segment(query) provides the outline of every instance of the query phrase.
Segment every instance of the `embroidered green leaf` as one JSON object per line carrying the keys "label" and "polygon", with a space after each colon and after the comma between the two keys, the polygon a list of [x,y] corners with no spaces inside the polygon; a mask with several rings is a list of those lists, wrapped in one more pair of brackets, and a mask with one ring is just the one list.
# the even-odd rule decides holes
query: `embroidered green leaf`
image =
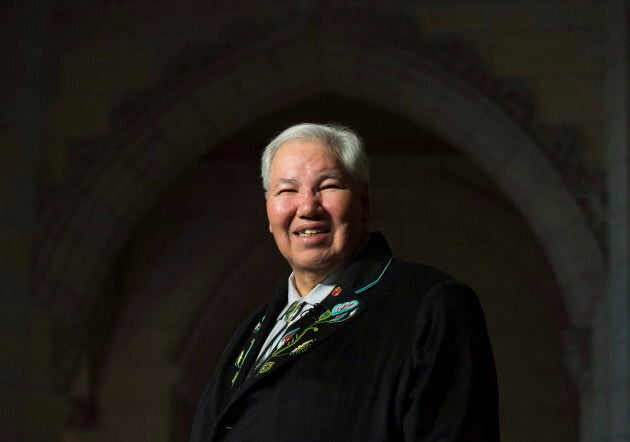
{"label": "embroidered green leaf", "polygon": [[239,368],[243,365],[242,364],[244,358],[245,352],[243,348],[238,356],[236,360],[234,365]]}
{"label": "embroidered green leaf", "polygon": [[236,380],[237,379],[240,372],[240,370],[238,370],[234,375],[231,381],[231,386],[233,386]]}
{"label": "embroidered green leaf", "polygon": [[269,371],[275,363],[276,362],[267,361],[269,362],[265,362],[258,372],[261,374],[263,374]]}
{"label": "embroidered green leaf", "polygon": [[329,318],[332,314],[330,310],[326,310],[326,311],[322,313],[318,319],[320,321],[327,320],[325,319]]}
{"label": "embroidered green leaf", "polygon": [[298,353],[306,350],[314,340],[315,339],[310,339],[299,345],[294,349],[291,352],[291,354],[296,354]]}

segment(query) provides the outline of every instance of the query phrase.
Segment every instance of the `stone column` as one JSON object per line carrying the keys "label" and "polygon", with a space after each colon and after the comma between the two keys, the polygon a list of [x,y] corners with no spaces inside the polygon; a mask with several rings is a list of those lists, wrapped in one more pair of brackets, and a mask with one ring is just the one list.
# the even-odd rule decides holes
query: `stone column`
{"label": "stone column", "polygon": [[50,52],[49,14],[48,3],[44,0],[4,1],[0,6],[0,44],[2,48],[3,61],[0,70],[0,99],[2,103],[0,117],[0,338],[0,407],[4,416],[0,420],[0,439],[18,442],[58,440],[59,428],[63,423],[61,401],[58,395],[53,392],[50,380],[50,323],[47,313],[32,300],[30,289],[30,265],[36,221],[36,195],[42,155],[47,137]]}
{"label": "stone column", "polygon": [[628,26],[629,12],[627,0],[609,0],[608,5],[608,41],[606,90],[607,96],[608,197],[609,283],[604,317],[608,328],[608,348],[607,379],[602,383],[608,403],[607,429],[603,437],[597,440],[616,442],[630,442],[630,258],[630,172],[628,102],[629,93],[628,88]]}

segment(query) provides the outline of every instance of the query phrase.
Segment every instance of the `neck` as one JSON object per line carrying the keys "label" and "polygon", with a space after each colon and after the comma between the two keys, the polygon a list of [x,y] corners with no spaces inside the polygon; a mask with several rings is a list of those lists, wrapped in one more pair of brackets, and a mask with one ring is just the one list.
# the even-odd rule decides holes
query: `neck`
{"label": "neck", "polygon": [[308,295],[315,286],[325,279],[327,275],[323,275],[310,273],[300,273],[294,272],[294,285],[297,291],[301,297]]}

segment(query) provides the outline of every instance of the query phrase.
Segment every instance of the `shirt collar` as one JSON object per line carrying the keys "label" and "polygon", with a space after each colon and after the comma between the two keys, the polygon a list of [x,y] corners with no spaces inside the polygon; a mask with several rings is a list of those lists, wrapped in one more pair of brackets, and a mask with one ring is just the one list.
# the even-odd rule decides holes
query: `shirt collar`
{"label": "shirt collar", "polygon": [[320,283],[315,286],[308,294],[302,297],[295,287],[294,280],[294,274],[292,271],[288,279],[288,303],[289,305],[295,301],[306,302],[310,304],[316,304],[322,301],[332,290],[335,286],[335,282],[338,278],[340,272],[337,271],[330,274]]}

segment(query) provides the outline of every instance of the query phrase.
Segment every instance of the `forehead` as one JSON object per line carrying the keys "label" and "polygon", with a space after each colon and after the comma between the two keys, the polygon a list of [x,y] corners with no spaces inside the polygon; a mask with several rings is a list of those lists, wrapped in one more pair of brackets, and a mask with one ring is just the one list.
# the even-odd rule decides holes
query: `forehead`
{"label": "forehead", "polygon": [[343,169],[328,147],[316,141],[308,140],[289,140],[281,145],[276,152],[272,160],[270,169],[271,175],[289,173],[305,173],[310,171],[323,170],[336,170],[343,173]]}

